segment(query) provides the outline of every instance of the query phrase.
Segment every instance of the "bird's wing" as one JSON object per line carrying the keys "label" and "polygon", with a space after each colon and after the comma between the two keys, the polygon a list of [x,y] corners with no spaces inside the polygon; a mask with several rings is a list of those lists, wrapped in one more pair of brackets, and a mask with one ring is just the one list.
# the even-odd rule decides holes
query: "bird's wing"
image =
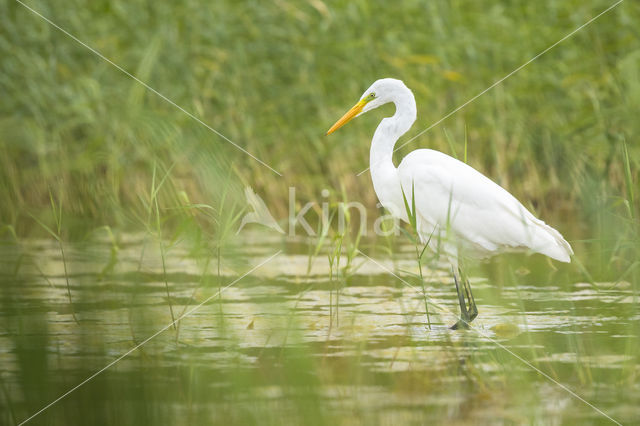
{"label": "bird's wing", "polygon": [[[423,149],[413,151],[401,163],[398,170],[403,189],[408,199],[414,194],[417,214],[428,226],[438,226],[443,229],[450,229],[457,238],[461,238],[476,247],[480,247],[490,253],[501,249],[518,248],[527,248],[565,262],[570,260],[571,248],[558,232],[533,216],[516,198],[485,176],[466,164],[437,151]],[[422,232],[428,234],[431,230],[423,228]]]}

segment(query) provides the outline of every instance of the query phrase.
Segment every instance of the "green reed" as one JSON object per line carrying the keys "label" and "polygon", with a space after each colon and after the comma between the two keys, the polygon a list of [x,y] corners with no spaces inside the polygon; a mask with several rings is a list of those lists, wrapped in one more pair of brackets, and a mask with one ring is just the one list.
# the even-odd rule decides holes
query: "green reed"
{"label": "green reed", "polygon": [[[323,133],[377,77],[401,77],[415,93],[420,114],[406,141],[608,6],[607,2],[404,2],[397,7],[366,1],[245,3],[192,1],[154,4],[138,1],[50,3],[34,0],[30,5],[282,173],[281,178],[11,0],[0,1],[0,260],[2,356],[0,423],[16,424],[178,316],[248,268],[247,248],[262,242],[234,235],[245,208],[242,187],[251,185],[278,218],[287,216],[287,185],[295,186],[300,194],[318,194],[324,188],[340,188],[342,202],[360,201],[374,214],[377,202],[366,174],[370,139],[379,119],[394,112],[390,106],[367,114],[329,138]],[[280,277],[241,281],[248,298],[254,287],[271,286],[291,298],[270,295],[271,309],[256,305],[252,330],[235,322],[238,299],[221,295],[214,310],[207,304],[201,309],[218,319],[179,323],[175,335],[161,335],[42,416],[38,422],[50,424],[345,424],[490,422],[487,413],[508,423],[589,422],[591,413],[499,347],[467,336],[426,337],[413,324],[411,307],[426,295],[455,308],[453,287],[429,278],[434,266],[417,246],[411,248],[423,286],[421,298],[403,297],[401,282],[387,274],[359,276],[357,251],[364,245],[397,263],[404,238],[364,238],[352,218],[345,233],[320,232],[300,254],[311,264],[326,254],[330,269],[303,288]],[[640,9],[627,1],[399,151],[396,160],[413,148],[428,147],[458,156],[505,187],[566,236],[577,252],[572,265],[551,265],[541,258],[510,255],[470,269],[470,276],[487,278],[474,291],[480,305],[480,320],[489,315],[482,303],[515,319],[521,334],[496,337],[546,373],[631,423],[624,406],[637,407],[638,326],[636,321],[640,268],[638,104],[640,43],[634,35]],[[350,287],[387,286],[404,319],[401,332],[369,340],[342,295]],[[307,342],[317,326],[300,312],[308,288],[331,291],[330,316],[340,307],[341,328],[324,342]],[[548,285],[569,296],[582,281],[604,298],[608,288],[630,286],[636,305],[527,298],[530,288]],[[594,324],[536,333],[536,316],[552,310],[572,318],[591,316]],[[198,266],[195,274],[174,272],[180,246]],[[146,244],[136,247],[136,268],[128,268],[128,237],[141,234]],[[43,260],[33,244],[41,238],[60,249]],[[65,280],[61,303],[47,294],[56,278]],[[617,329],[599,327],[599,318],[621,317]],[[167,299],[150,299],[154,281],[160,282]],[[622,369],[596,368],[589,357],[599,357]],[[107,326],[94,319],[112,313]],[[433,321],[430,336],[436,336],[441,324]],[[444,402],[433,404],[430,395],[441,395]],[[99,247],[90,258],[85,247]],[[275,316],[278,327],[264,325]],[[61,266],[52,271],[45,261]]]}

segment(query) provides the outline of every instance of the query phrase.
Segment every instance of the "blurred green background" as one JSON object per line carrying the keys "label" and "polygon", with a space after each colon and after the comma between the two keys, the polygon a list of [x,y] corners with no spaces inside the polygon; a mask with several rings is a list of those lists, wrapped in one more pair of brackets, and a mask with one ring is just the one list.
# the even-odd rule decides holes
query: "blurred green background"
{"label": "blurred green background", "polygon": [[[321,188],[346,188],[351,199],[376,207],[368,175],[354,176],[368,166],[368,144],[382,113],[367,114],[333,137],[324,137],[324,132],[379,77],[401,78],[416,93],[419,119],[405,138],[413,136],[604,9],[609,2],[464,2],[404,1],[391,8],[384,2],[199,2],[70,2],[63,5],[33,1],[31,6],[283,174],[280,178],[14,1],[2,1],[1,145],[0,214],[3,223],[27,227],[26,213],[49,207],[48,188],[57,188],[68,213],[93,223],[129,226],[128,213],[136,209],[140,192],[148,193],[154,163],[172,167],[171,181],[192,200],[208,203],[217,189],[216,182],[231,173],[248,183],[282,215],[286,212],[289,184],[308,197],[317,198]],[[413,149],[426,146],[461,156],[467,139],[468,162],[523,199],[551,223],[570,217],[592,224],[596,199],[626,195],[622,147],[626,140],[633,172],[631,184],[637,184],[640,77],[640,44],[637,26],[639,6],[627,1],[404,148],[398,157]]]}
{"label": "blurred green background", "polygon": [[[53,339],[47,305],[54,300],[58,316],[69,322],[70,335],[96,333],[87,317],[97,309],[115,309],[128,330],[117,332],[123,350],[138,341],[130,305],[147,282],[159,282],[157,306],[163,312],[142,314],[148,335],[176,315],[173,304],[190,306],[192,290],[221,285],[221,262],[236,276],[247,269],[257,244],[314,257],[348,248],[352,257],[361,240],[352,234],[309,241],[238,240],[234,235],[245,205],[242,188],[248,184],[263,198],[276,218],[287,218],[290,186],[296,186],[298,204],[320,199],[322,189],[330,189],[330,201],[361,201],[375,214],[377,201],[368,175],[355,176],[368,166],[370,140],[377,122],[393,107],[367,114],[329,138],[323,134],[378,77],[400,78],[415,92],[419,119],[403,140],[408,140],[614,3],[605,1],[287,1],[108,1],[24,2],[281,173],[277,175],[13,0],[0,0],[0,237],[3,243],[3,333],[8,342],[3,377],[5,420],[16,423],[119,354],[97,342]],[[575,248],[575,263],[553,275],[547,262],[510,257],[477,271],[500,283],[529,279],[531,285],[555,285],[568,292],[574,283],[590,283],[597,299],[602,296],[598,282],[621,283],[634,302],[621,308],[626,335],[619,347],[606,340],[558,340],[558,335],[522,338],[522,345],[556,344],[578,353],[616,348],[628,358],[618,377],[598,376],[577,360],[567,380],[596,389],[605,377],[625,391],[625,404],[637,403],[638,347],[637,298],[640,281],[639,171],[640,163],[640,4],[627,0],[399,151],[395,159],[418,147],[430,147],[463,159],[509,190],[546,221],[559,229]],[[321,388],[349,370],[362,383],[406,396],[458,371],[456,366],[444,371],[383,377],[358,368],[358,357],[336,362],[316,359],[318,347],[305,345],[268,352],[261,371],[243,367],[200,372],[209,379],[231,382],[231,390],[219,388],[212,397],[225,402],[217,420],[233,424],[294,422],[358,423],[358,415],[348,416],[322,405]],[[93,393],[41,421],[44,425],[83,422],[73,406],[95,423],[205,421],[208,390],[194,379],[199,353],[191,346],[186,367],[179,360],[166,366],[162,355],[140,355],[140,366],[130,368],[137,386],[129,387],[126,372],[98,380]],[[96,358],[75,371],[72,381],[42,385],[41,378],[57,375],[50,358],[62,357],[51,341]],[[294,388],[293,408],[272,398],[251,408],[251,391],[277,384]],[[186,244],[184,256],[197,259],[200,270],[185,278],[169,267],[176,244]],[[190,396],[175,410],[165,404],[146,406],[145,401],[158,401],[176,379]],[[487,398],[478,369],[463,373],[481,392],[475,394],[479,401]],[[45,285],[60,290],[57,300],[26,290]],[[121,401],[92,412],[91,396]],[[507,377],[509,360],[483,352]],[[378,238],[366,246],[375,253],[394,253]],[[414,419],[413,417],[366,417],[372,424]],[[513,387],[525,391],[533,376],[520,373]],[[291,266],[284,283],[310,274]],[[593,320],[617,310],[594,305]],[[179,301],[169,292],[186,283],[189,290]],[[321,281],[333,290],[332,262]],[[153,375],[143,368],[145,356],[155,359]],[[524,265],[533,273],[527,279],[513,273]],[[444,352],[460,350],[444,336]],[[502,296],[486,288],[485,299],[500,300]],[[236,334],[218,348],[239,344]],[[432,420],[452,418],[437,409]],[[510,415],[501,417],[506,423],[524,420]],[[147,244],[155,244],[154,255],[145,255]],[[344,269],[341,284],[348,287],[348,272]],[[579,306],[572,305],[569,317],[579,314]],[[72,290],[83,300],[71,304]],[[91,294],[93,283],[106,293]],[[121,254],[130,246],[135,248],[129,258]],[[516,398],[515,404],[530,405],[530,400]],[[275,287],[301,294],[282,283]],[[355,405],[366,412],[368,400]],[[567,418],[584,420],[580,411]],[[122,266],[128,258],[134,269]]]}

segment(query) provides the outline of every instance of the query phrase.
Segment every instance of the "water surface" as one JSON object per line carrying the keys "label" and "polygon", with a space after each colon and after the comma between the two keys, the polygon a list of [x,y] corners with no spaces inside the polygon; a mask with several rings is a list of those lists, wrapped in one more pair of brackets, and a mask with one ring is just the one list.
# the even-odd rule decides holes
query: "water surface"
{"label": "water surface", "polygon": [[[65,261],[57,241],[35,240],[2,244],[1,268],[0,361],[2,376],[2,424],[21,422],[179,317],[185,317],[34,418],[32,424],[158,423],[163,424],[223,423],[228,424],[317,424],[492,423],[520,424],[611,423],[597,408],[621,423],[636,423],[640,417],[637,301],[629,283],[584,283],[532,277],[520,272],[496,286],[480,275],[471,280],[480,314],[471,331],[449,331],[458,314],[456,293],[445,265],[425,269],[427,304],[431,328],[427,324],[424,299],[411,249],[399,250],[393,259],[375,252],[354,257],[350,271],[331,274],[326,253],[309,260],[305,244],[285,245],[274,239],[248,240],[241,257],[224,255],[219,269],[216,256],[204,256],[185,245],[164,245],[164,262],[157,242],[139,235],[123,236],[116,251],[108,242],[65,244]],[[246,272],[278,252],[273,259],[242,278]],[[568,388],[597,409],[571,395]]]}

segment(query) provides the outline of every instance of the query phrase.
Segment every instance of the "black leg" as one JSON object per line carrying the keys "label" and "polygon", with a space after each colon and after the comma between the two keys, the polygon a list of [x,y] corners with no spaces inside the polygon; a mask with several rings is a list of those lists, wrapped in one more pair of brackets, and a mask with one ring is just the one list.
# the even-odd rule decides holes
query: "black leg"
{"label": "black leg", "polygon": [[460,269],[458,271],[461,283],[458,282],[457,274],[453,271],[454,278],[460,306],[461,318],[458,322],[451,327],[451,329],[467,329],[470,327],[470,323],[477,317],[478,313],[477,307],[473,296],[469,282]]}
{"label": "black leg", "polygon": [[456,273],[453,271],[454,280],[456,288],[459,301],[461,316],[461,320],[449,328],[453,330],[460,329],[468,329],[469,327],[470,318],[465,301],[464,297],[465,289],[461,289],[458,280]]}
{"label": "black leg", "polygon": [[470,322],[474,320],[477,317],[478,313],[477,307],[473,296],[468,278],[464,277],[460,270],[461,275],[461,279],[464,278],[464,283],[465,291],[467,299],[469,306],[469,314]]}

